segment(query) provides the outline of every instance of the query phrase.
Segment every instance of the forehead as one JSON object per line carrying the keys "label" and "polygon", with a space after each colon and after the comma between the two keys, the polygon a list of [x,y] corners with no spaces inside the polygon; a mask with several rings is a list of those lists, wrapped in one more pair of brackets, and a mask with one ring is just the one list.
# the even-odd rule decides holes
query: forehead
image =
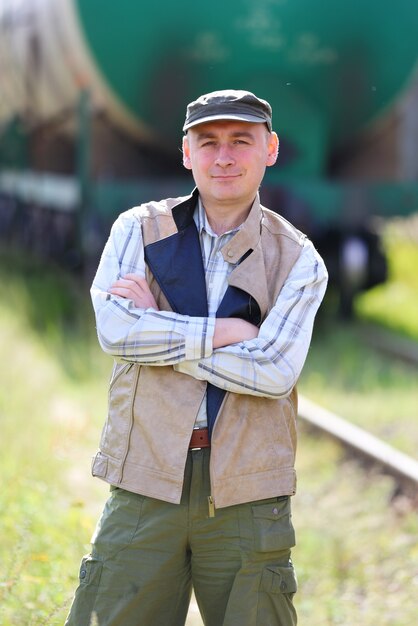
{"label": "forehead", "polygon": [[231,120],[214,120],[216,121],[206,122],[193,127],[188,130],[188,135],[198,138],[201,137],[212,137],[225,136],[250,135],[255,138],[263,135],[268,132],[264,123],[256,123]]}

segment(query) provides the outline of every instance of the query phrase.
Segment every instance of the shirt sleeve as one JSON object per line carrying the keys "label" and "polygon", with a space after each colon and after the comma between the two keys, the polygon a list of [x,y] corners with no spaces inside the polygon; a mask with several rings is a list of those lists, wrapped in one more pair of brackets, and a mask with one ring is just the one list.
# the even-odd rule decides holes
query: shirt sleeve
{"label": "shirt sleeve", "polygon": [[328,276],[323,261],[310,241],[306,240],[301,254],[291,271],[280,293],[274,306],[262,324],[257,338],[217,349],[208,357],[198,360],[185,362],[175,366],[176,370],[199,379],[205,380],[219,387],[232,392],[272,398],[284,397],[289,394],[298,380],[308,352],[316,313],[325,293]]}
{"label": "shirt sleeve", "polygon": [[137,308],[132,300],[108,294],[109,287],[118,279],[132,272],[145,278],[145,262],[140,218],[131,210],[121,215],[114,224],[100,261],[98,269],[91,288],[91,295],[96,318],[97,333],[100,345],[105,352],[119,359],[150,365],[173,365],[186,359],[197,360],[211,355],[215,320],[208,318],[183,315],[168,311],[158,311],[152,308],[144,309]]}

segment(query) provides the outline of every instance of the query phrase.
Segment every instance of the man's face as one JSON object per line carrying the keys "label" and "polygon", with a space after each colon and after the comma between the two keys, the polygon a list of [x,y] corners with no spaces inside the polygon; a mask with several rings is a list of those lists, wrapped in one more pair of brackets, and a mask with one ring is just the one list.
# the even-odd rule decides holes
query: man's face
{"label": "man's face", "polygon": [[183,141],[183,165],[192,172],[204,205],[233,206],[250,207],[253,201],[263,177],[266,167],[274,164],[277,158],[278,140],[276,133],[269,133],[264,124],[235,121],[214,121],[198,125],[190,129]]}

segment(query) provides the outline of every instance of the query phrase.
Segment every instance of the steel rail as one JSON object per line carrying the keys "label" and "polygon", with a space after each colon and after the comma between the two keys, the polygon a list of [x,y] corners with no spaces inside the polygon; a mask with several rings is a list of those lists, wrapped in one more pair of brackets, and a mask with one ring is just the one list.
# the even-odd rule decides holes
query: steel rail
{"label": "steel rail", "polygon": [[303,396],[299,396],[299,417],[316,428],[324,432],[361,455],[382,466],[385,471],[396,478],[405,481],[415,488],[418,486],[418,461],[401,452],[363,429],[351,423],[339,416],[321,407]]}
{"label": "steel rail", "polygon": [[418,342],[405,337],[397,336],[394,331],[389,331],[371,324],[364,324],[358,329],[358,333],[362,341],[368,345],[373,349],[403,361],[411,366],[418,366]]}

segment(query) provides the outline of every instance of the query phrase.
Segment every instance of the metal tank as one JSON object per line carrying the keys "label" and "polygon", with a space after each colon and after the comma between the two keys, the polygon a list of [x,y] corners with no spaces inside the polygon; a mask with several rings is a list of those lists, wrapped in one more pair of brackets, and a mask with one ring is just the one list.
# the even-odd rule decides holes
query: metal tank
{"label": "metal tank", "polygon": [[95,110],[104,111],[113,122],[131,136],[163,148],[179,145],[185,104],[203,92],[230,87],[252,90],[273,103],[274,125],[281,136],[284,152],[283,175],[319,176],[323,171],[329,152],[386,111],[405,85],[417,59],[418,10],[412,0],[353,0],[346,2],[331,0],[212,0],[206,3],[190,0],[147,3],[122,0],[0,0],[0,127],[18,114],[33,125],[59,118],[76,106],[81,88],[88,89]]}

